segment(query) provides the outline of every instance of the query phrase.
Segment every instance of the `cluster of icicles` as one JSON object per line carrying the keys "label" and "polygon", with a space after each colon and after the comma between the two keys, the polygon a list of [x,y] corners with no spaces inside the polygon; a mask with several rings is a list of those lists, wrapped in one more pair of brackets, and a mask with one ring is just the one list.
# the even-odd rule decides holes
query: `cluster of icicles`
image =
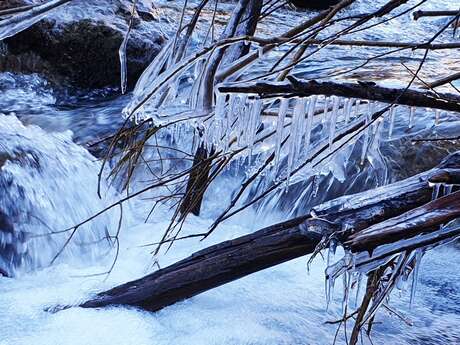
{"label": "cluster of icicles", "polygon": [[[383,274],[384,280],[368,314],[367,319],[373,316],[379,307],[389,302],[390,293],[394,287],[401,291],[406,291],[410,283],[410,305],[412,305],[416,292],[421,261],[426,251],[432,248],[452,241],[452,238],[432,245],[418,247],[409,253],[401,251],[397,254],[389,254],[395,252],[395,249],[402,248],[419,243],[435,242],[430,240],[438,238],[448,232],[457,231],[458,225],[454,224],[447,224],[432,232],[378,247],[372,253],[364,252],[353,253],[349,250],[343,247],[343,254],[338,261],[334,261],[339,243],[333,239],[329,242],[326,257],[325,284],[327,308],[333,296],[336,280],[342,276],[343,286],[342,312],[352,302],[353,307],[357,306],[362,290],[362,281],[367,274],[393,260],[394,264],[387,267]],[[433,190],[432,200],[451,194],[455,185],[443,183],[428,183]],[[389,282],[397,282],[391,286]]]}
{"label": "cluster of icicles", "polygon": [[[370,149],[378,147],[381,139],[385,121],[388,121],[388,137],[392,137],[394,129],[396,111],[399,106],[393,106],[382,116],[372,123],[372,116],[377,110],[378,103],[366,100],[343,98],[335,96],[327,97],[314,95],[307,97],[261,99],[257,95],[237,94],[220,94],[216,94],[216,103],[213,116],[205,120],[194,120],[199,136],[198,142],[206,146],[208,150],[218,150],[224,152],[240,152],[238,158],[247,160],[249,166],[254,165],[254,153],[261,152],[253,150],[256,145],[270,141],[269,150],[274,153],[275,157],[270,167],[277,177],[285,179],[288,183],[292,172],[301,164],[310,158],[315,151],[315,145],[318,139],[313,140],[313,132],[319,130],[319,136],[328,147],[329,152],[334,149],[336,142],[336,137],[340,131],[361,120],[363,127],[363,141],[361,159],[363,164]],[[409,118],[408,125],[410,129],[414,126],[415,114],[415,107],[408,107]],[[282,156],[286,158],[285,169],[280,173],[280,164]],[[439,124],[441,112],[436,109],[435,114],[435,124]],[[354,140],[358,140],[361,136],[357,136]],[[276,116],[266,116],[271,114]]]}

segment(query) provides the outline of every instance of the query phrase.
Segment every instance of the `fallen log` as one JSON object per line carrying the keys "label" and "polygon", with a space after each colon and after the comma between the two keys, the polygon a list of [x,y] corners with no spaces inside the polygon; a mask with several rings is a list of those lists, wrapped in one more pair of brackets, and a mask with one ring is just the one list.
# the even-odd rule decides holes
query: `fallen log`
{"label": "fallen log", "polygon": [[460,112],[460,96],[452,94],[435,94],[429,91],[406,90],[397,88],[388,88],[376,85],[373,83],[347,83],[308,81],[303,81],[290,76],[288,78],[289,82],[258,82],[242,84],[243,85],[233,84],[222,85],[218,88],[221,93],[244,93],[257,94],[263,98],[270,98],[280,96],[287,97],[319,95],[347,97],[348,98],[357,98],[401,105],[432,108],[450,111]]}
{"label": "fallen log", "polygon": [[251,234],[217,244],[197,252],[189,257],[137,280],[123,284],[110,290],[97,294],[94,298],[83,303],[80,307],[91,308],[117,304],[136,306],[148,310],[155,311],[208,290],[264,269],[313,252],[324,235],[336,232],[349,236],[372,225],[397,216],[431,201],[432,189],[429,182],[433,179],[438,180],[441,175],[443,181],[457,180],[460,176],[460,151],[447,157],[439,166],[428,171],[399,182],[354,195],[341,197],[314,208],[310,214],[267,227]]}

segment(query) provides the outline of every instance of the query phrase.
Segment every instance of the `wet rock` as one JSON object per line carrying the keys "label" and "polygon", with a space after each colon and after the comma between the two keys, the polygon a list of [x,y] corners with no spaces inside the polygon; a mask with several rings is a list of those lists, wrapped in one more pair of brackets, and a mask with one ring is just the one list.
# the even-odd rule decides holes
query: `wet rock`
{"label": "wet rock", "polygon": [[331,6],[335,5],[340,1],[338,0],[290,0],[291,3],[295,6],[299,8],[309,9],[314,10],[321,10],[329,8]]}
{"label": "wet rock", "polygon": [[[86,88],[100,88],[108,86],[118,86],[120,82],[120,67],[118,51],[128,27],[130,16],[130,9],[127,2],[119,1],[94,0],[89,4],[76,2],[62,7],[28,29],[12,37],[5,40],[7,53],[0,54],[0,71],[9,71],[27,73],[39,73],[51,81],[68,85]],[[154,13],[154,9],[140,3],[138,17],[133,26],[128,43],[127,52],[128,82],[133,85],[142,72],[161,48],[165,41],[165,37],[160,31],[160,24]],[[31,4],[25,0],[8,0],[10,7]],[[2,4],[5,8],[9,5]]]}
{"label": "wet rock", "polygon": [[[393,142],[391,147],[386,147],[382,150],[385,157],[388,169],[391,173],[390,182],[395,182],[404,179],[432,168],[437,165],[448,155],[460,149],[460,142],[456,141],[422,142],[424,141],[412,142],[412,138],[401,138]],[[428,134],[420,134],[418,138],[428,137]]]}
{"label": "wet rock", "polygon": [[19,7],[24,6],[31,4],[32,4],[32,1],[20,0],[2,0],[0,3],[0,10],[2,10]]}

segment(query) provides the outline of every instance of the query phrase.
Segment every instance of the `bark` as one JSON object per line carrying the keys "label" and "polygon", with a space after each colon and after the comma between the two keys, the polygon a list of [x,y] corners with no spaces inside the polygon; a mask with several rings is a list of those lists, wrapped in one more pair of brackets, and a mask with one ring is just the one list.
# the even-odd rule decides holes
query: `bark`
{"label": "bark", "polygon": [[134,281],[119,286],[97,295],[92,299],[82,304],[83,308],[91,308],[117,304],[137,306],[148,310],[155,311],[213,288],[243,277],[255,272],[313,252],[323,235],[335,232],[346,238],[375,224],[402,214],[431,201],[432,189],[428,182],[442,175],[444,180],[449,180],[448,175],[455,181],[460,177],[460,152],[450,156],[434,169],[399,182],[354,195],[339,198],[314,208],[311,214],[300,217],[271,226],[253,233],[206,248],[181,261]]}
{"label": "bark", "polygon": [[230,93],[255,93],[267,98],[279,96],[291,97],[298,96],[323,95],[329,96],[333,95],[350,98],[357,98],[409,106],[426,107],[450,111],[460,112],[460,96],[452,94],[433,93],[428,91],[423,91],[407,90],[396,88],[388,88],[379,86],[374,83],[359,82],[355,84],[351,83],[319,82],[314,80],[310,81],[302,81],[288,76],[289,82],[273,83],[275,82],[258,82],[241,85],[224,85],[219,87],[219,92]]}
{"label": "bark", "polygon": [[206,185],[207,185],[208,177],[211,167],[211,160],[208,160],[208,153],[203,144],[197,150],[195,154],[192,169],[189,175],[187,184],[185,197],[184,197],[180,206],[180,213],[183,215],[190,213],[198,216],[200,214],[201,206]]}

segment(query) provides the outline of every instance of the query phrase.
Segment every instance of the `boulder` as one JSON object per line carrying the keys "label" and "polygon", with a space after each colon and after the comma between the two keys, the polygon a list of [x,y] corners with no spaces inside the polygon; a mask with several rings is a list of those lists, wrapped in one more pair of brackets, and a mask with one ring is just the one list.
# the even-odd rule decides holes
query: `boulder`
{"label": "boulder", "polygon": [[[18,34],[5,40],[4,54],[0,54],[0,71],[7,71],[27,73],[39,73],[51,81],[67,85],[85,88],[100,88],[110,86],[118,86],[120,82],[120,65],[118,52],[127,30],[130,17],[130,4],[122,1],[93,0],[90,5],[76,1],[62,7],[49,14],[46,18]],[[160,50],[166,39],[160,31],[160,21],[154,14],[154,8],[146,6],[142,0],[138,8],[138,13],[129,37],[127,49],[127,71],[129,84],[133,85],[142,72]],[[7,0],[7,4],[1,3],[4,8],[31,4],[26,0]]]}

